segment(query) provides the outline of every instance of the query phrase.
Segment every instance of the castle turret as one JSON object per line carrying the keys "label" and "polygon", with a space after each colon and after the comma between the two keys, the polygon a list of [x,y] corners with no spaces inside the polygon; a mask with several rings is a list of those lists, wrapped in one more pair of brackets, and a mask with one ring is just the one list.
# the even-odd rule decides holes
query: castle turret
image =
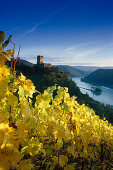
{"label": "castle turret", "polygon": [[38,55],[37,58],[37,67],[52,67],[52,65],[48,63],[43,63],[43,56]]}
{"label": "castle turret", "polygon": [[37,56],[37,64],[43,64],[43,56],[39,56],[41,55]]}

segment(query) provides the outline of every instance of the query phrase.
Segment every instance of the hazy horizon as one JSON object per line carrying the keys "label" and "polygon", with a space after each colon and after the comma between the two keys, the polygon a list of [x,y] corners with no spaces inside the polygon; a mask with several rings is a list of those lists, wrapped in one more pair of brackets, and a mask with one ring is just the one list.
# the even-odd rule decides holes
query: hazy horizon
{"label": "hazy horizon", "polygon": [[[77,64],[71,63],[66,63],[68,64],[64,63],[59,63],[61,64],[57,63],[53,63],[55,64],[50,63],[50,64],[55,65],[60,65],[71,66],[84,67],[113,67],[112,65],[107,66],[105,65],[93,65],[86,63],[85,62],[83,66],[83,63],[75,63]],[[19,58],[21,59],[29,62],[33,64],[37,64],[37,57],[36,56],[36,61],[34,62],[33,62],[29,60],[25,60],[24,58]],[[44,61],[44,63],[46,63],[48,62],[45,62],[45,58]],[[43,55],[43,57],[44,57],[44,56]]]}

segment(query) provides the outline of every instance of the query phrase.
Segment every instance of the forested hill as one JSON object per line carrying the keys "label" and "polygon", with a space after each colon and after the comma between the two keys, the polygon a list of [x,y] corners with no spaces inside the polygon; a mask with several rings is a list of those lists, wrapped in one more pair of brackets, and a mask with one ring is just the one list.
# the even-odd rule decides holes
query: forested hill
{"label": "forested hill", "polygon": [[113,69],[99,69],[93,72],[83,79],[83,81],[96,84],[105,86],[113,88]]}
{"label": "forested hill", "polygon": [[22,59],[21,59],[17,62],[22,63],[31,67],[32,67],[36,64],[34,64],[26,60]]}
{"label": "forested hill", "polygon": [[[16,68],[17,76],[22,72],[26,77],[32,80],[37,90],[41,92],[42,93],[48,87],[52,86],[56,84],[57,84],[63,87],[68,87],[69,91],[69,93],[71,96],[75,96],[77,97],[77,101],[81,104],[85,104],[89,107],[93,109],[96,113],[98,115],[102,118],[105,116],[109,122],[113,123],[113,110],[108,106],[103,105],[105,104],[101,104],[98,102],[89,97],[87,94],[85,95],[81,93],[79,88],[76,85],[74,81],[73,82],[70,76],[66,71],[66,73],[62,72],[62,70],[61,69],[57,67],[53,67],[49,68],[39,67],[35,66],[31,67],[22,63],[17,62]],[[34,95],[34,99],[35,101],[35,97]]]}
{"label": "forested hill", "polygon": [[83,77],[89,74],[88,73],[87,71],[83,71],[73,67],[74,66],[62,65],[58,65],[56,66],[60,68],[65,72],[69,72],[71,76],[78,77]]}

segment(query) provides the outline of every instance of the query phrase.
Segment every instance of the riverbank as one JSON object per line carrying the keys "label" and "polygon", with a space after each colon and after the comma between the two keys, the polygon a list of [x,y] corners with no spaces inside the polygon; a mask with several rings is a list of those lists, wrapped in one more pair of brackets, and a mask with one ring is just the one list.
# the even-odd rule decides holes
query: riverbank
{"label": "riverbank", "polygon": [[[113,110],[113,89],[111,88],[106,87],[97,85],[96,86],[95,84],[96,88],[100,88],[102,91],[100,95],[98,95],[92,92],[93,91],[86,90],[89,89],[93,89],[91,88],[95,85],[94,84],[83,82],[85,81],[81,81],[81,77],[72,77],[72,80],[76,83],[78,87],[83,87],[79,89],[81,90],[80,91],[84,94],[87,94],[94,99],[94,100],[104,104],[108,106],[109,105]],[[82,89],[83,88],[85,89]]]}
{"label": "riverbank", "polygon": [[81,76],[81,81],[86,82],[84,83],[89,83],[95,86],[104,86],[102,87],[113,89],[113,85],[109,85],[104,83],[95,83],[91,81],[87,80],[86,80],[82,77]]}

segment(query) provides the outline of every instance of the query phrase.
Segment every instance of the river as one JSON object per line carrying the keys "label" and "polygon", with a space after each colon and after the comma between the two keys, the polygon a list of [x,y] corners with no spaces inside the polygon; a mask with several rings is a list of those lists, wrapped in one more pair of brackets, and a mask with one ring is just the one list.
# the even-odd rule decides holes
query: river
{"label": "river", "polygon": [[[89,83],[83,82],[81,81],[81,77],[72,77],[73,81],[74,80],[78,87],[83,87],[81,88],[80,89],[80,90],[83,94],[87,94],[86,93],[95,100],[105,104],[106,106],[106,104],[108,105],[112,105],[113,107],[113,89],[107,88],[109,87],[100,86],[96,86],[96,87],[101,89],[102,91],[100,95],[94,94],[94,92],[87,90],[85,90],[88,89],[92,90],[91,89],[94,85]],[[82,88],[87,88],[85,89],[82,89]]]}

